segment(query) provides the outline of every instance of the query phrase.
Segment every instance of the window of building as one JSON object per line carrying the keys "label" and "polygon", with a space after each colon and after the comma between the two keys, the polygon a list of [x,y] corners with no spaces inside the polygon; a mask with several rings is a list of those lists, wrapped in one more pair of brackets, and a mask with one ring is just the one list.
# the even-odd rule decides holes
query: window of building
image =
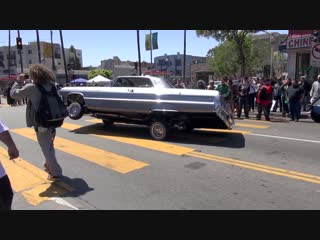
{"label": "window of building", "polygon": [[32,54],[32,50],[30,48],[28,51],[28,54]]}
{"label": "window of building", "polygon": [[175,62],[176,67],[177,66],[181,66],[182,64],[181,63],[181,59],[176,59]]}
{"label": "window of building", "polygon": [[29,60],[29,64],[32,64],[32,60]]}

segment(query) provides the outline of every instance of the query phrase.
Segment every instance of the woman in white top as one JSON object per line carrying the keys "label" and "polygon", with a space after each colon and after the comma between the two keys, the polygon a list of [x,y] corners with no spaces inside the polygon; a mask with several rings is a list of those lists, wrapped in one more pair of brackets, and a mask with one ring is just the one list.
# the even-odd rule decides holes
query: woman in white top
{"label": "woman in white top", "polygon": [[[0,161],[0,210],[11,210],[12,201],[13,197],[13,193],[10,181],[7,175],[5,170]],[[19,152],[9,132],[9,131],[8,127],[4,125],[2,121],[0,119],[0,141],[2,141],[8,148],[8,153],[9,159],[13,159],[19,157]]]}

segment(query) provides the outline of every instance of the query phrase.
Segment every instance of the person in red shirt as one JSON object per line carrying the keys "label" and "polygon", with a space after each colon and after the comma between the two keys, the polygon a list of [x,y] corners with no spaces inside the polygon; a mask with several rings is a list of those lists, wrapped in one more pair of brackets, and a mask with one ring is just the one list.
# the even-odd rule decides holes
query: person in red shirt
{"label": "person in red shirt", "polygon": [[258,109],[258,113],[256,117],[257,120],[261,120],[261,116],[263,110],[265,118],[266,121],[270,121],[270,110],[272,103],[272,96],[273,88],[271,85],[271,80],[269,79],[265,79],[263,86],[258,89],[257,98],[256,98]]}

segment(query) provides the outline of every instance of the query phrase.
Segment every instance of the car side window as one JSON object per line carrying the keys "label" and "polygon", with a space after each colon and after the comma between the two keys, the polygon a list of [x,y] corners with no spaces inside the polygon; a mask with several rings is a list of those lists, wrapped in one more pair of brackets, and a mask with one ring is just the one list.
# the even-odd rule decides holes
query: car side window
{"label": "car side window", "polygon": [[134,87],[145,88],[149,88],[153,87],[153,84],[150,79],[146,78],[137,78],[135,79],[134,80]]}
{"label": "car side window", "polygon": [[114,84],[113,86],[116,87],[129,87],[146,88],[150,88],[154,87],[154,86],[151,80],[147,78],[119,78]]}

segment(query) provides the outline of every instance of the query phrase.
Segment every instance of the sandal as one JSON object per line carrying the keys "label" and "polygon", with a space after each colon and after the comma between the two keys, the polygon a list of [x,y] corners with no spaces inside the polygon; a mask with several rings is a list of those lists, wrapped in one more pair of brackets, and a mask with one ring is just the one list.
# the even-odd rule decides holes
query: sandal
{"label": "sandal", "polygon": [[47,178],[47,180],[52,181],[57,181],[61,180],[61,176],[52,176],[50,173]]}

